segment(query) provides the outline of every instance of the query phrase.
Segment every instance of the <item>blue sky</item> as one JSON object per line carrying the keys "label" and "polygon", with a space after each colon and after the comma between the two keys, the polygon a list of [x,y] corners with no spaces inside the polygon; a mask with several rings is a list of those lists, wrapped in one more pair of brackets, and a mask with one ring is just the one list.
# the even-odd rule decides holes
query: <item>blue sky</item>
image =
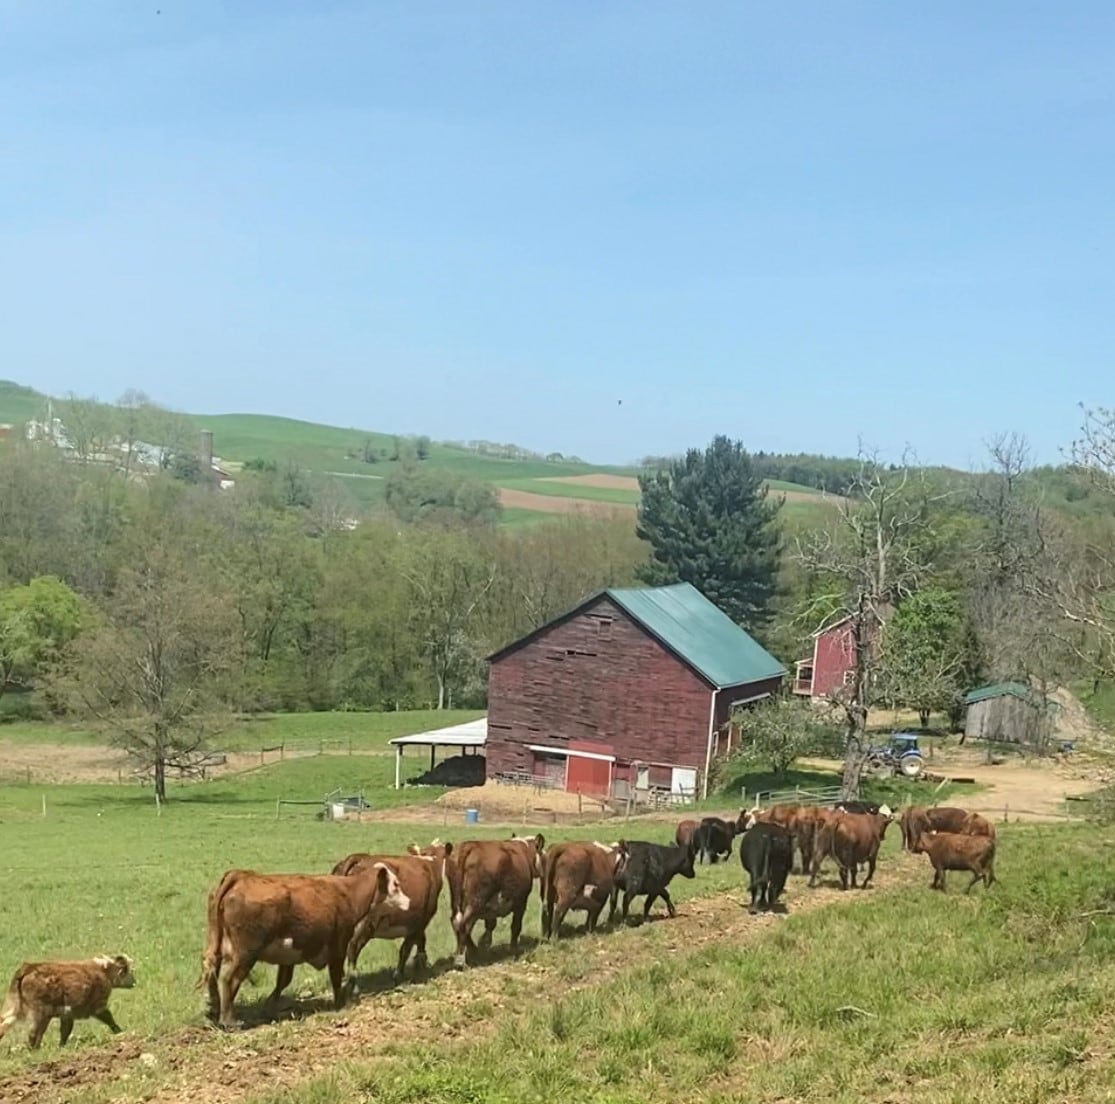
{"label": "blue sky", "polygon": [[113,397],[134,386],[175,408],[199,412],[258,411],[389,431],[504,440],[610,463],[701,444],[723,431],[757,449],[853,454],[859,439],[891,455],[910,444],[923,460],[964,465],[981,459],[984,439],[1003,429],[1027,433],[1041,458],[1055,460],[1080,423],[1077,402],[1114,405],[1115,6],[1109,3],[733,4],[178,0],[120,3],[0,0],[0,118],[4,148],[0,187],[0,375],[47,390]]}

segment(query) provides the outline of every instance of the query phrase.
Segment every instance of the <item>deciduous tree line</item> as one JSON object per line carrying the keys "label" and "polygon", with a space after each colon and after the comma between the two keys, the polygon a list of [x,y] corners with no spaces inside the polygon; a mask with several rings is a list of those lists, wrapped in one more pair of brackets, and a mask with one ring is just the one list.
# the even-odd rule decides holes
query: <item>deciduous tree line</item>
{"label": "deciduous tree line", "polygon": [[[906,459],[894,464],[861,454],[845,496],[817,514],[816,524],[792,531],[779,518],[779,497],[740,443],[722,437],[644,476],[637,523],[572,516],[521,529],[500,530],[487,492],[461,484],[435,508],[423,508],[425,486],[394,488],[395,516],[364,519],[356,528],[292,466],[264,466],[225,491],[177,478],[171,467],[141,477],[116,465],[66,460],[54,449],[18,442],[0,447],[0,690],[35,688],[37,707],[101,721],[157,775],[202,755],[209,735],[236,711],[344,708],[375,709],[484,704],[486,654],[556,616],[602,586],[690,581],[791,665],[808,652],[810,634],[835,617],[849,617],[860,645],[854,678],[841,697],[852,773],[869,707],[880,704],[956,714],[961,693],[983,679],[1018,678],[1046,688],[1086,669],[1108,671],[1115,655],[1115,567],[1107,555],[1115,509],[1082,520],[1046,508],[1030,486],[1033,475],[1024,441],[1004,437],[993,444],[988,470],[958,486]],[[1097,414],[1078,448],[1081,478],[1110,487],[1112,422]]]}

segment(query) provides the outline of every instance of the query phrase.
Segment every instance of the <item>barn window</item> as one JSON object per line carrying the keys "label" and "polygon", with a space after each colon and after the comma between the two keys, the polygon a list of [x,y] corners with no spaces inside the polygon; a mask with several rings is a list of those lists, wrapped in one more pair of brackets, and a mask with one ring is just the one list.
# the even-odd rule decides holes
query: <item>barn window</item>
{"label": "barn window", "polygon": [[843,677],[843,685],[849,687],[854,684],[856,672],[855,669],[849,669],[844,672]]}
{"label": "barn window", "polygon": [[612,637],[612,628],[613,620],[610,618],[598,618],[596,622],[598,638],[602,640],[610,640]]}

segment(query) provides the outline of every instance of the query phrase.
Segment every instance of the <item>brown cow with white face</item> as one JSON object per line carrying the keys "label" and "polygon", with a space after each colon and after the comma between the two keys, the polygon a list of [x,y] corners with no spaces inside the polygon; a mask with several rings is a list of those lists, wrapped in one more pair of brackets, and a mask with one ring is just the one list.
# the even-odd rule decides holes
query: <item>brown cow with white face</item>
{"label": "brown cow with white face", "polygon": [[107,1006],[113,988],[133,988],[135,982],[132,960],[124,955],[102,955],[88,960],[23,963],[12,977],[0,1018],[0,1040],[17,1021],[30,1018],[29,1047],[38,1050],[50,1020],[59,1019],[60,1046],[67,1043],[77,1019],[94,1018],[102,1022],[115,1034],[121,1030]]}
{"label": "brown cow with white face", "polygon": [[344,966],[356,928],[375,906],[386,906],[406,911],[410,904],[393,870],[386,863],[378,862],[352,875],[267,875],[247,870],[229,870],[209,894],[207,940],[200,983],[209,989],[209,1017],[225,1028],[234,1027],[233,1005],[240,987],[257,961],[277,965],[276,986],[267,1001],[273,1008],[292,979],[295,964],[306,963],[320,970],[328,967],[336,1008],[343,1006],[349,987],[344,980]]}
{"label": "brown cow with white face", "polygon": [[514,837],[508,840],[465,841],[461,843],[447,865],[452,907],[452,925],[458,940],[456,965],[463,968],[468,962],[468,952],[477,949],[470,933],[477,920],[483,920],[485,929],[480,941],[481,948],[490,946],[497,921],[504,916],[511,915],[510,945],[513,953],[517,953],[524,915],[535,877],[541,877],[541,858],[545,842],[544,837],[540,834],[530,838]]}
{"label": "brown cow with white face", "polygon": [[[394,980],[401,984],[410,952],[415,950],[415,974],[424,971],[428,965],[426,950],[426,930],[437,911],[446,861],[452,853],[452,844],[435,840],[424,849],[413,843],[403,857],[360,853],[350,855],[335,866],[332,873],[336,875],[351,875],[370,870],[380,863],[394,872],[401,890],[401,897],[391,900],[385,899],[375,904],[359,922],[350,944],[348,954],[349,970],[354,971],[360,953],[370,939],[402,939]],[[400,903],[405,897],[406,905]]]}
{"label": "brown cow with white face", "polygon": [[[540,890],[543,901],[541,926],[544,938],[555,939],[560,938],[560,925],[569,911],[582,911],[586,912],[585,931],[593,931],[604,905],[610,898],[616,871],[623,857],[618,844],[572,841],[555,845],[543,854]],[[615,910],[615,899],[612,898],[608,919],[610,924]]]}

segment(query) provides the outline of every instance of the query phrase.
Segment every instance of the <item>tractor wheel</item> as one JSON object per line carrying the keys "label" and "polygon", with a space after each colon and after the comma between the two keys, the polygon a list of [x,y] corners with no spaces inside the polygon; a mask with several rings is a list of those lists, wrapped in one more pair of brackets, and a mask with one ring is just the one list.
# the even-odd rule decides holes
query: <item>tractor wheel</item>
{"label": "tractor wheel", "polygon": [[908,778],[915,778],[919,776],[924,768],[924,763],[921,757],[916,755],[909,755],[902,758],[900,764],[900,768],[903,775]]}

